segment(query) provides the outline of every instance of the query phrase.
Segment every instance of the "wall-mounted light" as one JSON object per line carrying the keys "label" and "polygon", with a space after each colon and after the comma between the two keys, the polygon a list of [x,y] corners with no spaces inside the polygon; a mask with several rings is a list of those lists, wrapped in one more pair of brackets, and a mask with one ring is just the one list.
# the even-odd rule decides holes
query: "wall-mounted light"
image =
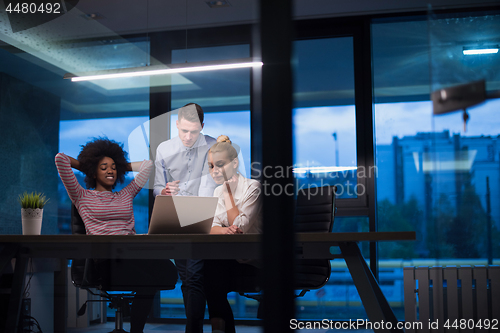
{"label": "wall-mounted light", "polygon": [[490,54],[494,54],[498,53],[499,49],[499,45],[494,45],[496,46],[480,47],[464,47],[463,50],[463,55],[475,55]]}
{"label": "wall-mounted light", "polygon": [[74,82],[83,81],[100,80],[105,79],[135,77],[144,76],[165,75],[177,73],[183,73],[232,69],[245,68],[260,67],[264,64],[260,61],[256,61],[251,58],[245,58],[241,59],[235,59],[220,61],[214,61],[172,64],[167,66],[163,65],[119,69],[107,70],[95,72],[79,73],[80,74],[67,73],[64,75],[64,79],[70,79]]}

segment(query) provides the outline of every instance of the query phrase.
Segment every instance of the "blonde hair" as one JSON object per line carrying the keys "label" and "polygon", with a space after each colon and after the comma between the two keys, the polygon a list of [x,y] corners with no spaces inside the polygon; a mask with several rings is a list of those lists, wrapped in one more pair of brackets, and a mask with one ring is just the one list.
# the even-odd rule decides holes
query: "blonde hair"
{"label": "blonde hair", "polygon": [[217,142],[209,149],[210,153],[225,152],[227,152],[227,155],[230,161],[231,161],[238,158],[238,153],[228,136],[224,135],[220,135],[217,139]]}

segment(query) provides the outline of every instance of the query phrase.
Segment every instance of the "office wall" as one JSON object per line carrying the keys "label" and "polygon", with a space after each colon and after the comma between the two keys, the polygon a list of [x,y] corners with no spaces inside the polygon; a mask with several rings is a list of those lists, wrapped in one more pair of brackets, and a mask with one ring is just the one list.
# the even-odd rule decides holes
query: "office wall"
{"label": "office wall", "polygon": [[57,173],[54,163],[54,157],[58,150],[60,98],[44,90],[12,77],[4,73],[0,73],[0,163],[1,167],[0,186],[0,234],[22,234],[20,206],[17,201],[19,195],[25,191],[35,191],[42,192],[51,199],[44,209],[44,215],[42,225],[42,234],[57,234]]}

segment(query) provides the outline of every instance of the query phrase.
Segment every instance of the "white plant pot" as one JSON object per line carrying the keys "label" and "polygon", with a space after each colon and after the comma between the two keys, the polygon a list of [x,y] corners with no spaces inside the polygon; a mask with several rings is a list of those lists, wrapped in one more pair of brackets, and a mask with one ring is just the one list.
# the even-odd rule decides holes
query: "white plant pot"
{"label": "white plant pot", "polygon": [[43,214],[43,209],[38,208],[34,209],[29,208],[27,209],[21,208],[22,222],[22,231],[23,235],[41,235],[41,230]]}

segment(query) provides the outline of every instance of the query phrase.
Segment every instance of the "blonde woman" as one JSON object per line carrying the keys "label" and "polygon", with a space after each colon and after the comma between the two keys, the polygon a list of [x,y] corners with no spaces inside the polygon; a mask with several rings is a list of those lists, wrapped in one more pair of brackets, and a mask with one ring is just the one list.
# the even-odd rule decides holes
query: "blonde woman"
{"label": "blonde woman", "polygon": [[[210,149],[208,155],[208,164],[210,173],[215,182],[220,186],[215,189],[214,194],[219,199],[212,227],[211,234],[261,233],[261,212],[262,206],[260,198],[261,192],[261,184],[257,181],[243,177],[238,170],[239,165],[238,154],[230,139],[226,135],[218,136],[217,142]],[[238,260],[205,260],[205,290],[210,318],[212,325],[213,332],[226,332],[231,333],[235,332],[234,319],[232,311],[227,299],[227,293],[235,289],[238,285],[237,277],[241,276],[258,274],[258,269],[253,262]]]}

